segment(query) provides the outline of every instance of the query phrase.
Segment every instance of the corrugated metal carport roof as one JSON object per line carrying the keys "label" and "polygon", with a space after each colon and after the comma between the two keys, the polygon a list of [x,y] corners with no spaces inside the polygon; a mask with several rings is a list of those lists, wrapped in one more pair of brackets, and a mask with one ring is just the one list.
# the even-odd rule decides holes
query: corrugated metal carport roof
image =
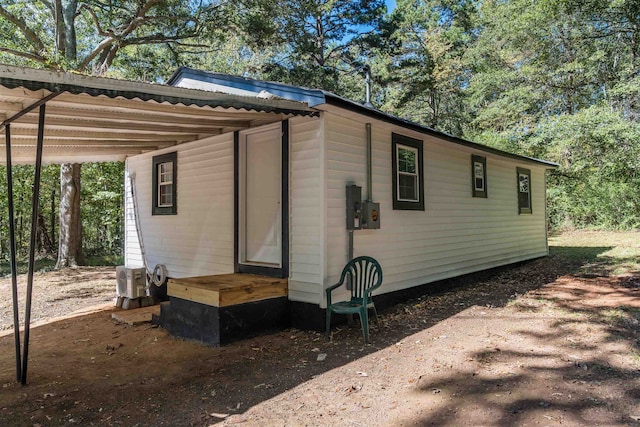
{"label": "corrugated metal carport roof", "polygon": [[[317,114],[303,103],[277,98],[264,99],[162,85],[11,66],[0,64],[0,124],[11,118],[25,109],[52,94],[59,93],[47,102],[44,137],[44,162],[53,163],[123,160],[127,156],[158,149],[210,136],[278,121],[297,115],[313,115]],[[12,158],[14,163],[30,163],[34,161],[39,112],[34,109],[11,123]],[[0,152],[0,161],[4,162],[5,155],[3,146]],[[2,125],[0,134],[4,134],[6,128]]]}

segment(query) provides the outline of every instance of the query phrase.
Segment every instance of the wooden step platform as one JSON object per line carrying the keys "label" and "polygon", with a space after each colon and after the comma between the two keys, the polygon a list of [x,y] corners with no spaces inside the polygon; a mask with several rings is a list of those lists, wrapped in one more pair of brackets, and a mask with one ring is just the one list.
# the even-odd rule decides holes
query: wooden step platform
{"label": "wooden step platform", "polygon": [[130,326],[135,326],[146,323],[151,323],[154,315],[159,317],[160,311],[160,305],[153,305],[145,307],[128,310],[119,310],[115,312],[111,316],[116,322],[126,324]]}
{"label": "wooden step platform", "polygon": [[168,280],[167,294],[171,297],[175,297],[216,307],[225,307],[279,297],[287,297],[288,279],[274,278],[249,274],[232,274],[202,276]]}

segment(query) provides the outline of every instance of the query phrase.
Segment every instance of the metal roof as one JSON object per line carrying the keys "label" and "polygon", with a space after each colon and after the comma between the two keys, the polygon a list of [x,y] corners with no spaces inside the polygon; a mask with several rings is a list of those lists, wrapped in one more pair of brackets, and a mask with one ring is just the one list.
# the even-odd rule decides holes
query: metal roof
{"label": "metal roof", "polygon": [[197,88],[205,90],[217,90],[229,93],[241,94],[254,97],[258,94],[272,94],[282,99],[286,99],[305,103],[310,107],[325,103],[325,92],[318,89],[307,88],[274,82],[253,79],[249,78],[199,70],[186,67],[181,67],[165,82],[169,85],[190,88]]}
{"label": "metal roof", "polygon": [[[0,125],[4,124],[17,114],[51,94],[59,93],[47,102],[44,138],[44,161],[51,163],[123,160],[126,156],[159,149],[205,137],[279,121],[295,115],[317,115],[307,104],[285,99],[267,99],[162,85],[89,76],[5,65],[0,65]],[[14,163],[30,163],[34,161],[39,112],[35,109],[11,122],[12,157]],[[5,160],[4,144],[0,143],[0,162]],[[5,134],[5,126],[1,126],[0,135]]]}
{"label": "metal roof", "polygon": [[210,90],[226,91],[228,93],[242,94],[246,96],[256,96],[267,93],[278,97],[305,103],[310,107],[322,110],[322,104],[327,104],[350,110],[372,118],[376,119],[418,132],[436,137],[452,143],[472,148],[481,151],[529,163],[539,164],[549,168],[557,168],[558,164],[547,161],[519,155],[494,148],[439,131],[424,125],[389,114],[376,109],[342,97],[327,91],[241,77],[199,70],[181,66],[168,80],[166,84]]}

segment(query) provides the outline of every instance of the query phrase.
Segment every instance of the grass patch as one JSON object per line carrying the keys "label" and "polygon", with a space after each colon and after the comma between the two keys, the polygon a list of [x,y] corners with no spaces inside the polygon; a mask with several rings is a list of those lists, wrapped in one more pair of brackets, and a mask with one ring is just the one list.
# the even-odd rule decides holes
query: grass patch
{"label": "grass patch", "polygon": [[576,265],[579,274],[610,275],[621,275],[640,271],[640,232],[636,231],[628,232],[583,231],[569,231],[549,237],[550,252],[552,256],[563,258],[568,262]]}
{"label": "grass patch", "polygon": [[602,313],[603,319],[608,323],[619,323],[627,318],[627,315],[623,310],[619,309],[607,309],[609,310],[604,310]]}
{"label": "grass patch", "polygon": [[90,266],[116,266],[124,264],[124,257],[121,255],[115,256],[117,255],[108,255],[104,256],[100,256],[90,257],[85,260],[85,265]]}
{"label": "grass patch", "polygon": [[[54,265],[55,267],[56,260],[44,258],[44,259],[35,260],[34,271],[39,272],[44,272],[53,270]],[[0,276],[3,277],[9,276],[11,273],[10,263],[6,262],[4,263],[0,263]],[[17,261],[17,270],[18,274],[26,274],[28,271],[28,262],[25,260]]]}
{"label": "grass patch", "polygon": [[[113,266],[122,265],[124,261],[122,256],[111,256],[89,257],[85,259],[85,266]],[[56,263],[56,259],[43,258],[35,261],[35,266],[34,271],[39,272],[44,272],[53,270]],[[11,274],[10,263],[4,262],[0,264],[0,277],[6,277]],[[17,263],[17,268],[18,274],[26,274],[28,271],[28,264],[27,260],[19,260]]]}

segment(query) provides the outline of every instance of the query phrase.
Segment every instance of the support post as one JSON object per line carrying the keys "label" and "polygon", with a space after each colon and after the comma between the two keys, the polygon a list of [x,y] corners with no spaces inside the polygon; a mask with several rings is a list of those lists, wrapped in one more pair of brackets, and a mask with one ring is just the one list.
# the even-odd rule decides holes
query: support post
{"label": "support post", "polygon": [[372,127],[371,123],[366,123],[366,157],[367,165],[366,169],[367,187],[367,197],[366,201],[373,202],[372,181]]}
{"label": "support post", "polygon": [[30,324],[33,282],[37,230],[37,226],[40,185],[44,131],[45,113],[46,104],[43,103],[39,108],[38,134],[37,138],[36,159],[33,190],[30,244],[29,251],[29,260],[27,282],[26,307],[25,314],[25,325],[24,346],[21,379],[22,385],[26,384],[27,374]]}
{"label": "support post", "polygon": [[13,308],[14,329],[16,364],[16,380],[21,381],[21,357],[20,334],[18,303],[17,274],[16,252],[15,227],[13,189],[12,170],[11,139],[10,124],[5,125],[6,147],[6,164],[7,186],[8,210],[9,229],[10,261],[12,290]]}
{"label": "support post", "polygon": [[55,237],[56,213],[57,213],[56,208],[55,202],[56,190],[52,188],[51,197],[51,208],[50,219],[51,241],[52,243],[56,241]]}

